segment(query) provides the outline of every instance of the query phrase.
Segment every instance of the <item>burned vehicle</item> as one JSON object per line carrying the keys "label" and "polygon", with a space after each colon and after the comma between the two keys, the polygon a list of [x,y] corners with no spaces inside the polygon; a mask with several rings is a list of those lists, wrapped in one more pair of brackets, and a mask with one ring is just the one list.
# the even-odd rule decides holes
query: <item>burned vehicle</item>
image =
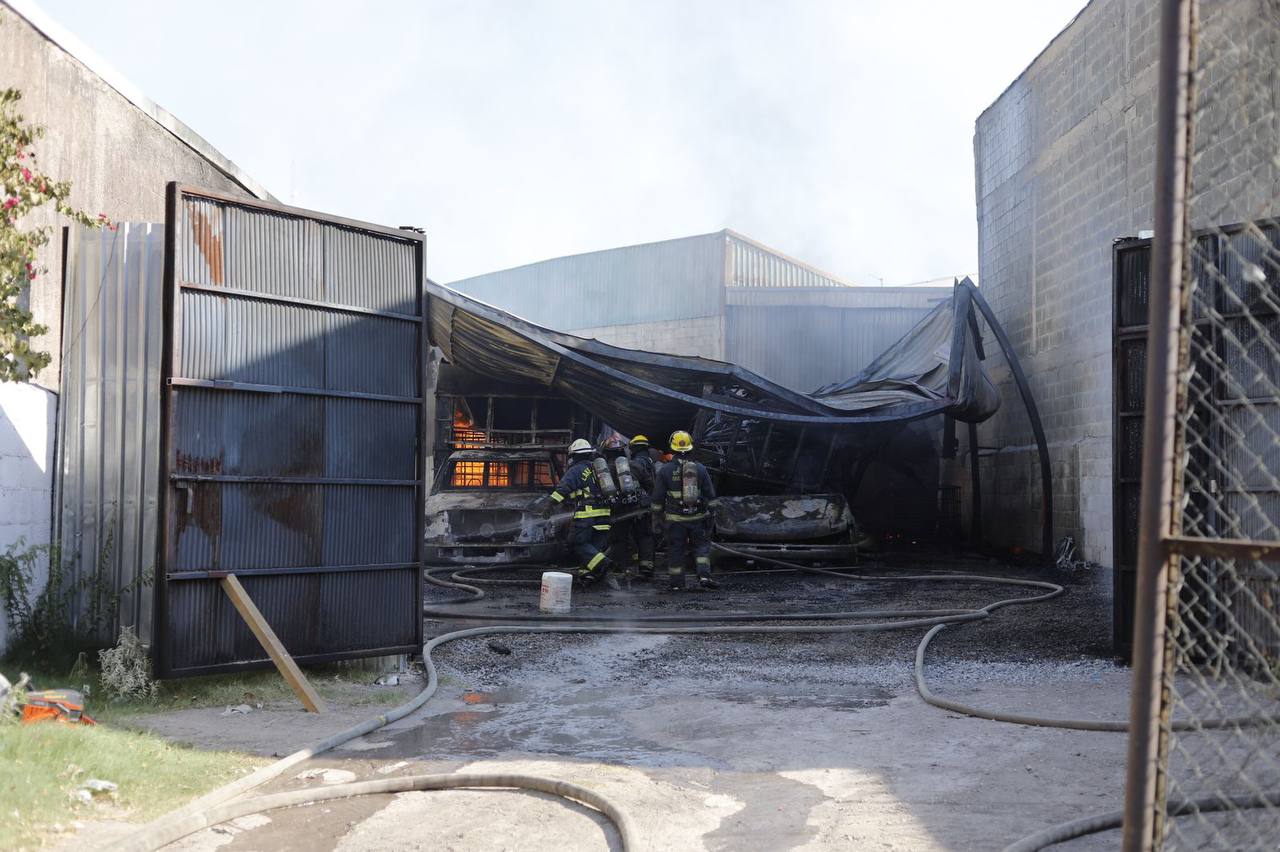
{"label": "burned vehicle", "polygon": [[741,555],[752,558],[767,557],[808,561],[833,561],[852,560],[859,545],[860,535],[845,498],[838,494],[812,494],[808,495],[757,495],[720,497],[714,506],[713,513],[717,541]]}
{"label": "burned vehicle", "polygon": [[539,509],[538,503],[558,481],[562,472],[556,454],[550,449],[465,449],[451,453],[440,466],[426,502],[425,558],[428,563],[457,564],[480,564],[556,562],[563,556],[569,516],[549,517]]}

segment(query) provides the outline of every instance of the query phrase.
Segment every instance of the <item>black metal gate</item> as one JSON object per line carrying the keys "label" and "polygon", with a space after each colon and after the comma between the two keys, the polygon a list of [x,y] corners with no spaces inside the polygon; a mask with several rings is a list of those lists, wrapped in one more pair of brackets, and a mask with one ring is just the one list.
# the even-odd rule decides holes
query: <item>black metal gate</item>
{"label": "black metal gate", "polygon": [[[1250,280],[1245,266],[1273,269],[1280,240],[1280,226],[1271,221],[1222,227],[1195,234],[1189,259],[1196,284],[1189,302],[1189,369],[1183,393],[1189,436],[1185,449],[1185,492],[1181,509],[1184,534],[1209,538],[1261,539],[1280,522],[1280,492],[1274,473],[1280,454],[1269,437],[1280,432],[1280,400],[1240,391],[1262,386],[1262,379],[1280,371],[1265,341],[1280,337],[1280,305]],[[1116,651],[1127,658],[1131,650],[1138,534],[1138,515],[1147,350],[1147,321],[1151,239],[1118,241],[1114,250],[1114,481],[1113,530],[1114,554],[1113,637]],[[1204,558],[1182,585],[1183,606],[1208,625],[1221,620],[1216,561]]]}
{"label": "black metal gate", "polygon": [[1118,654],[1128,658],[1132,648],[1133,616],[1138,540],[1138,522],[1147,346],[1148,301],[1150,278],[1150,239],[1117,242],[1113,255],[1114,302],[1113,319],[1113,423],[1114,457],[1113,482],[1113,643]]}
{"label": "black metal gate", "polygon": [[167,198],[164,387],[160,483],[162,532],[158,550],[154,654],[158,675],[170,677],[269,665],[268,658],[219,587],[218,578],[234,572],[295,660],[309,662],[415,651],[421,646],[421,567],[425,461],[425,239],[417,234],[170,184]]}

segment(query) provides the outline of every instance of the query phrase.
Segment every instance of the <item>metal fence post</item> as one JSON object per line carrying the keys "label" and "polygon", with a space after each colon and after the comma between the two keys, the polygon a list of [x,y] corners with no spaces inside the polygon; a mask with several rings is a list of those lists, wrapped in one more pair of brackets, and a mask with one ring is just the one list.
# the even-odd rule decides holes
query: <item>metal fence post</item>
{"label": "metal fence post", "polygon": [[1124,852],[1158,849],[1161,845],[1159,820],[1163,701],[1160,688],[1164,678],[1170,555],[1164,539],[1175,532],[1174,474],[1183,271],[1188,227],[1186,207],[1189,175],[1192,0],[1161,0],[1152,263],[1150,286],[1149,329],[1139,515],[1139,544],[1136,581],[1132,687],[1122,845]]}

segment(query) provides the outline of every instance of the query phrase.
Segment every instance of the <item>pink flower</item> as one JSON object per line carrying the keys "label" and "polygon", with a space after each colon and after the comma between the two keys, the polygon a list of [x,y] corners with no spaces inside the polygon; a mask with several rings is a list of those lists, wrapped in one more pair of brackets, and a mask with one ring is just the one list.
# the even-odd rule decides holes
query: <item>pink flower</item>
{"label": "pink flower", "polygon": [[37,273],[33,271],[29,273],[29,280],[33,280],[37,277]]}
{"label": "pink flower", "polygon": [[32,179],[32,173],[28,168],[24,167],[20,170],[24,180],[24,181],[29,183]]}
{"label": "pink flower", "polygon": [[14,197],[11,197],[5,200],[4,206],[6,209],[10,209],[16,207],[18,203],[18,199]]}

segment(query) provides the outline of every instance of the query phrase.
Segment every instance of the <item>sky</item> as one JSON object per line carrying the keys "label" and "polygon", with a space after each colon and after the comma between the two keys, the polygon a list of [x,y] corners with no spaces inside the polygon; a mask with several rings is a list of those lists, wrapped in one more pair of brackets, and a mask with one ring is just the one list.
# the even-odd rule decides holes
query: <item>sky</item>
{"label": "sky", "polygon": [[856,284],[903,284],[978,271],[972,139],[975,119],[1084,5],[1083,0],[878,0],[725,0],[618,2],[610,0],[414,0],[410,2],[227,0],[216,4],[123,0],[38,0],[42,8],[285,203],[382,224],[421,226],[428,232],[428,275],[440,283],[562,255],[731,228]]}

